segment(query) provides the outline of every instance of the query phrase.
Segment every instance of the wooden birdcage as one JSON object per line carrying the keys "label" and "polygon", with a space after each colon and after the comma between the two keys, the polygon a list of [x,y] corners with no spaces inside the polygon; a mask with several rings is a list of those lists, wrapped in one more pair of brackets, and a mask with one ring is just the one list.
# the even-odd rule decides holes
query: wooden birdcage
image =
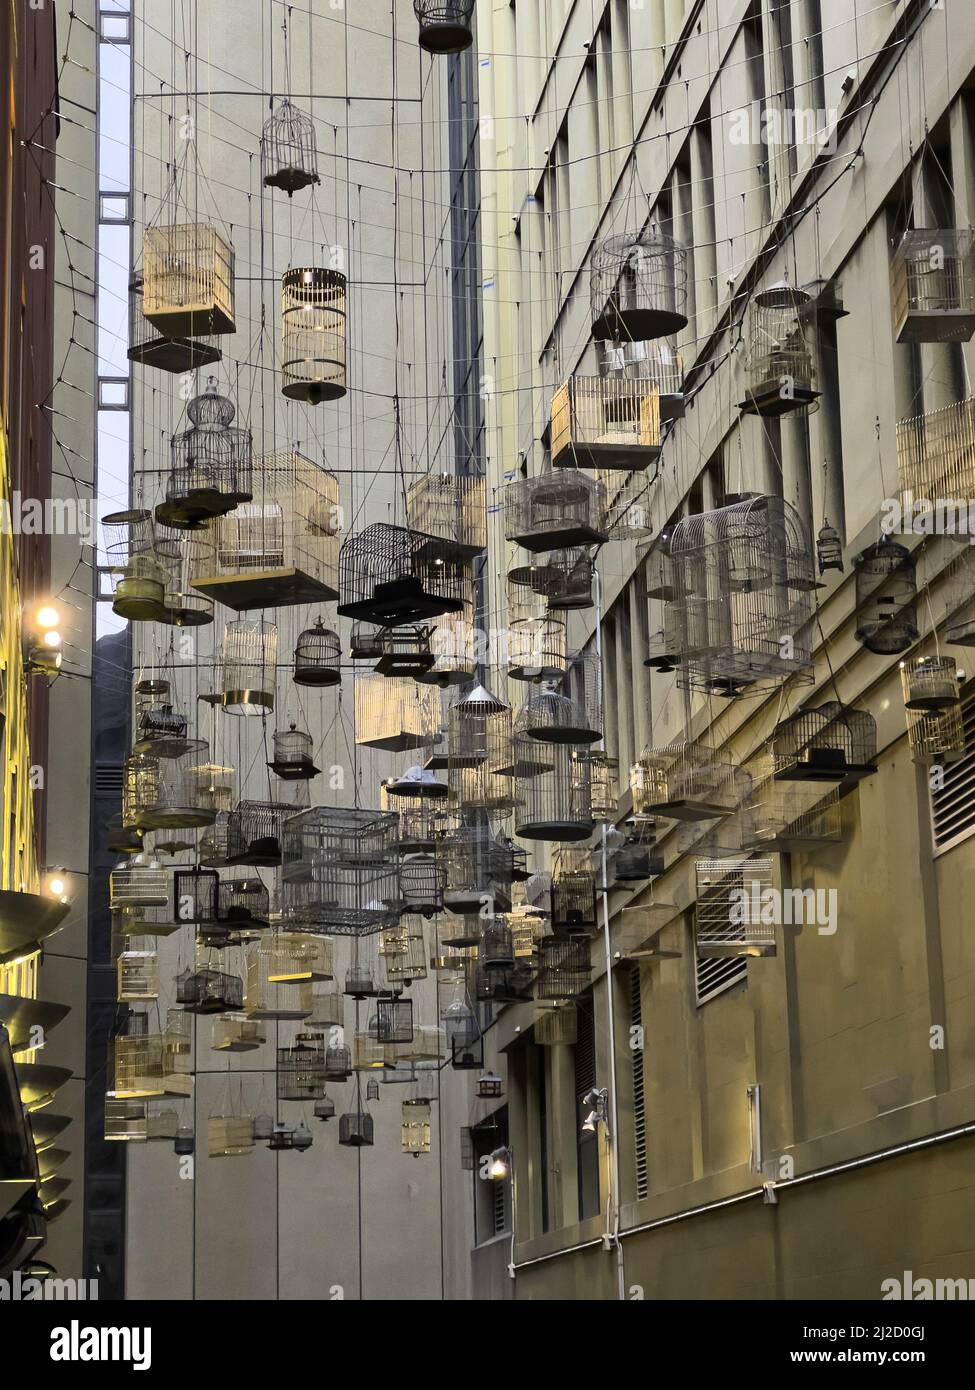
{"label": "wooden birdcage", "polygon": [[254,1132],[255,1122],[252,1116],[237,1115],[209,1116],[207,1123],[207,1144],[209,1158],[236,1156],[242,1156],[253,1151],[255,1137]]}
{"label": "wooden birdcage", "polygon": [[776,951],[776,927],[765,920],[763,893],[772,886],[772,861],[767,858],[696,860],[695,943],[697,954],[702,957],[758,957],[774,955]]}
{"label": "wooden birdcage", "polygon": [[190,372],[219,361],[222,356],[221,350],[209,337],[169,336],[161,332],[146,317],[143,311],[144,278],[140,272],[129,281],[129,343],[127,354],[128,360],[176,374]]}
{"label": "wooden birdcage", "polygon": [[158,952],[151,950],[126,950],[119,955],[117,961],[117,976],[118,980],[117,999],[121,1002],[149,1001],[158,999],[160,981]]}
{"label": "wooden birdcage", "polygon": [[326,1078],[325,1047],[324,1038],[320,1034],[299,1032],[293,1043],[277,1049],[276,1086],[278,1099],[284,1101],[304,1101],[315,1100],[323,1094]]}
{"label": "wooden birdcage", "polygon": [[216,1051],[240,1053],[254,1051],[267,1041],[267,1032],[261,1021],[253,1020],[238,1016],[213,1017],[211,1028],[211,1048]]}
{"label": "wooden birdcage", "polygon": [[197,223],[146,228],[143,244],[143,312],[147,320],[167,337],[198,338],[235,332],[234,283],[234,253],[232,248],[210,225]]}
{"label": "wooden birdcage", "polygon": [[310,117],[286,98],[274,108],[263,126],[260,145],[262,182],[267,187],[277,188],[287,193],[289,198],[302,189],[320,183],[317,159],[317,144],[314,125]]}
{"label": "wooden birdcage", "polygon": [[917,621],[917,587],[915,562],[907,548],[884,537],[879,543],[870,546],[858,556],[855,562],[857,627],[854,636],[868,651],[889,656],[904,651],[919,639],[920,633]]}
{"label": "wooden birdcage", "polygon": [[751,778],[751,790],[740,811],[742,848],[782,853],[811,850],[841,841],[843,836],[841,809],[837,785],[784,779],[778,776],[784,763],[773,753],[761,753],[748,760],[746,769]]}
{"label": "wooden birdcage", "polygon": [[629,772],[634,814],[641,816],[662,816],[672,819],[689,821],[706,820],[729,814],[738,807],[738,789],[734,764],[700,741],[679,741],[661,748],[647,748]]}
{"label": "wooden birdcage", "polygon": [[771,417],[800,412],[806,415],[817,409],[820,392],[816,388],[816,370],[812,350],[807,340],[808,306],[811,298],[806,291],[782,281],[754,295],[749,312],[749,345],[746,359],[747,389],[740,407],[743,413]]}
{"label": "wooden birdcage", "polygon": [[441,708],[439,692],[435,687],[415,684],[412,680],[391,678],[378,675],[367,675],[357,678],[354,688],[354,713],[357,744],[392,752],[401,752],[432,744],[440,730]]}
{"label": "wooden birdcage", "polygon": [[322,619],[318,618],[313,626],[300,632],[295,648],[293,678],[295,684],[313,687],[333,686],[341,683],[341,641],[337,633],[325,627]]}
{"label": "wooden birdcage", "polygon": [[256,460],[253,500],[241,501],[232,512],[211,522],[207,532],[211,545],[201,548],[192,577],[193,587],[211,599],[238,611],[324,602],[338,597],[339,513],[339,486],[335,476],[295,450],[281,450]]}
{"label": "wooden birdcage", "polygon": [[551,924],[554,935],[560,937],[592,934],[597,927],[596,904],[596,877],[590,852],[586,849],[562,846],[557,850],[552,873],[551,904]]}
{"label": "wooden birdcage", "polygon": [[469,560],[480,554],[487,545],[486,487],[484,476],[480,474],[455,474],[429,473],[422,476],[410,486],[407,496],[407,512],[410,529],[422,536],[435,538],[440,544],[437,554],[447,553],[454,559]]}
{"label": "wooden birdcage", "polygon": [[[516,776],[515,834],[521,838],[535,840],[576,841],[588,838],[594,827],[592,811],[590,765],[568,744],[545,745],[543,757],[547,767],[530,775]],[[517,736],[513,739],[516,768],[520,771],[537,765],[536,740]]]}
{"label": "wooden birdcage", "polygon": [[942,509],[943,521],[942,531],[965,543],[970,542],[969,523],[970,499],[975,498],[975,396],[899,422],[896,430],[901,504],[906,514],[913,507]]}
{"label": "wooden birdcage", "polygon": [[583,937],[564,940],[553,938],[544,938],[540,943],[539,965],[536,983],[536,997],[540,1000],[574,1000],[588,988],[591,972],[590,941]]}
{"label": "wooden birdcage", "polygon": [[589,751],[593,819],[597,822],[614,823],[617,815],[619,798],[618,779],[618,760],[601,751]]}
{"label": "wooden birdcage", "polygon": [[311,979],[274,981],[270,978],[279,962],[274,943],[261,941],[251,947],[247,957],[246,996],[243,1010],[250,1020],[281,1019],[299,1020],[308,1018],[313,1009],[313,985]]}
{"label": "wooden birdcage", "polygon": [[282,392],[285,397],[314,405],[346,395],[347,315],[346,277],[337,270],[318,267],[289,268],[282,278],[282,325],[281,348]]}
{"label": "wooden birdcage", "polygon": [[975,331],[975,236],[971,229],[911,229],[906,231],[894,255],[892,265],[892,292],[897,342],[902,343],[968,342]]}
{"label": "wooden birdcage", "polygon": [[395,924],[402,903],[400,862],[397,843],[398,815],[349,807],[316,807],[293,816],[285,823],[283,839],[282,904],[286,916],[297,924],[330,933],[355,936]]}
{"label": "wooden birdcage", "polygon": [[530,479],[517,479],[507,484],[504,496],[505,538],[533,552],[599,544],[606,540],[604,526],[605,490],[600,480],[576,469],[562,468]]}
{"label": "wooden birdcage", "polygon": [[166,1095],[181,1096],[190,1095],[192,1087],[192,1063],[190,1038],[177,1011],[169,1011],[166,1026],[162,1031],[150,1032],[148,1015],[130,1011],[121,1031],[112,1040],[112,1065],[114,1080],[114,1094],[121,1099],[162,1096]]}
{"label": "wooden birdcage", "polygon": [[777,774],[781,779],[838,782],[853,781],[876,771],[877,732],[875,719],[868,711],[855,709],[838,701],[831,701],[815,708],[801,710],[777,724],[771,746],[779,764]]}
{"label": "wooden birdcage", "polygon": [[475,5],[475,0],[413,0],[415,14],[419,23],[419,45],[433,55],[455,54],[467,49],[473,42],[472,24]]}
{"label": "wooden birdcage", "polygon": [[326,1050],[326,1080],[331,1081],[345,1081],[352,1075],[352,1066],[351,1049],[343,1043],[331,1042]]}
{"label": "wooden birdcage", "polygon": [[843,543],[839,533],[835,527],[829,524],[828,520],[824,516],[824,523],[817,534],[816,545],[817,563],[820,576],[831,570],[843,571]]}
{"label": "wooden birdcage", "polygon": [[352,1072],[363,1072],[380,1071],[396,1064],[391,1044],[381,1041],[377,1036],[376,1017],[372,1016],[368,1029],[356,1031],[353,1035],[352,1046]]}
{"label": "wooden birdcage", "polygon": [[270,714],[274,708],[278,638],[278,630],[274,624],[257,618],[231,620],[225,625],[222,652],[222,707],[229,714],[254,717]]}
{"label": "wooden birdcage", "polygon": [[177,529],[196,529],[201,523],[225,514],[241,503],[250,500],[253,494],[253,444],[250,430],[233,426],[236,409],[228,398],[218,393],[216,377],[210,376],[204,393],[191,400],[187,406],[190,429],[171,437],[171,467],[163,501],[156,506],[155,515],[159,523]]}
{"label": "wooden birdcage", "polygon": [[684,366],[682,357],[672,341],[665,338],[645,341],[614,341],[606,339],[597,341],[597,359],[600,375],[607,377],[621,377],[642,382],[656,390],[659,398],[660,420],[666,422],[683,418],[685,413],[684,378]]}
{"label": "wooden birdcage", "polygon": [[686,327],[687,253],[678,243],[652,225],[637,233],[612,236],[598,245],[592,256],[590,286],[593,337],[598,340],[627,341],[645,341],[676,333]]}
{"label": "wooden birdcage", "polygon": [[536,1015],[533,1030],[533,1039],[536,1045],[543,1046],[576,1045],[578,1033],[578,1019],[577,1008],[574,1004],[564,1003],[558,1007],[543,1010]]}
{"label": "wooden birdcage", "polygon": [[388,523],[375,523],[347,537],[341,547],[339,564],[340,614],[388,628],[424,621],[444,613],[463,611],[472,585],[466,564],[455,557],[448,542]]}
{"label": "wooden birdcage", "polygon": [[110,906],[112,910],[125,908],[154,907],[167,907],[170,900],[170,882],[167,872],[156,859],[143,852],[119,863],[110,873]]}
{"label": "wooden birdcage", "polygon": [[288,930],[277,930],[266,941],[267,953],[264,959],[264,966],[268,981],[273,984],[309,981],[313,983],[330,982],[333,978],[333,954],[331,941],[325,936]]}
{"label": "wooden birdcage", "polygon": [[750,494],[717,509],[684,517],[675,527],[668,545],[674,597],[670,603],[681,651],[680,685],[728,696],[771,688],[788,678],[811,679],[812,592],[817,583],[804,526],[796,510],[778,497]]}
{"label": "wooden birdcage", "polygon": [[292,723],[288,730],[277,730],[273,736],[273,756],[268,765],[275,774],[284,780],[308,780],[318,775],[319,769],[315,766],[313,756],[313,741],[312,736]]}
{"label": "wooden birdcage", "polygon": [[644,470],[659,457],[661,448],[660,403],[658,393],[643,382],[622,377],[572,376],[554,394],[551,410],[551,450],[553,467]]}

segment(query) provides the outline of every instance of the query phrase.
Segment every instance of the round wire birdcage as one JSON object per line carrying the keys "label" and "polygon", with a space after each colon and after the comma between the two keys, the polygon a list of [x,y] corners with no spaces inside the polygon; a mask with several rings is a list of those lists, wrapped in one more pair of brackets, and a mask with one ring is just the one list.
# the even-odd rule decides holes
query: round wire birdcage
{"label": "round wire birdcage", "polygon": [[278,638],[278,631],[275,624],[256,618],[230,620],[225,626],[222,650],[222,683],[221,704],[226,713],[256,718],[270,713],[274,710]]}
{"label": "round wire birdcage", "polygon": [[455,54],[467,49],[473,42],[472,21],[476,0],[413,0],[415,14],[419,24],[419,43],[422,48],[434,55]]}
{"label": "round wire birdcage", "polygon": [[741,408],[744,413],[770,417],[799,413],[807,415],[818,409],[819,392],[816,388],[816,367],[807,337],[808,307],[811,301],[808,293],[785,282],[780,282],[756,293],[749,308],[749,342],[746,360],[747,388]]}
{"label": "round wire birdcage", "polygon": [[855,561],[857,627],[854,635],[867,650],[879,654],[896,654],[905,650],[919,639],[920,632],[917,621],[917,587],[915,561],[907,548],[886,538],[862,551]]}
{"label": "round wire birdcage", "polygon": [[[516,776],[515,834],[523,839],[575,842],[589,837],[594,827],[591,798],[590,764],[568,744],[545,745],[543,756],[548,766],[530,775]],[[514,739],[516,765],[527,770],[537,765],[536,740],[517,735]]]}
{"label": "round wire birdcage", "polygon": [[337,270],[318,267],[289,268],[282,278],[281,313],[281,353],[282,393],[287,398],[313,405],[343,397],[347,392],[346,375],[347,332],[346,277]]}
{"label": "round wire birdcage", "polygon": [[341,683],[341,641],[337,633],[325,627],[322,619],[318,618],[313,626],[300,632],[295,648],[293,678],[295,684],[316,687],[332,686]]}
{"label": "round wire birdcage", "polygon": [[598,245],[592,256],[590,286],[593,337],[597,340],[645,341],[680,332],[687,324],[687,252],[674,240],[652,225],[638,232],[612,236]]}
{"label": "round wire birdcage", "polygon": [[263,126],[260,145],[262,181],[265,186],[277,188],[287,193],[290,199],[296,192],[320,182],[317,160],[317,145],[314,122],[286,97],[274,108]]}

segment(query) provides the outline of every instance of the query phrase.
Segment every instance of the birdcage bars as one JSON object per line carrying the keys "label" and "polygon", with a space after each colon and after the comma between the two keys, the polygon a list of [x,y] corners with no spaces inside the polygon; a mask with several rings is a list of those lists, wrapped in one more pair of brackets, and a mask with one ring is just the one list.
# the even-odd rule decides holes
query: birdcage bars
{"label": "birdcage bars", "polygon": [[594,932],[597,924],[596,909],[596,878],[590,853],[585,849],[562,846],[557,851],[552,873],[551,908],[551,925],[554,936],[567,937]]}
{"label": "birdcage bars", "polygon": [[225,514],[241,503],[250,501],[253,494],[253,447],[251,431],[233,425],[236,411],[232,401],[218,393],[216,377],[210,376],[204,392],[191,400],[187,407],[190,429],[172,436],[170,448],[171,466],[163,501],[155,506],[156,521],[173,528],[196,530],[202,523]]}
{"label": "birdcage bars", "polygon": [[959,675],[953,658],[940,655],[931,655],[914,658],[900,664],[904,704],[907,710],[928,713],[936,713],[959,703],[961,698]]}
{"label": "birdcage bars", "polygon": [[176,976],[176,1003],[187,1012],[201,1015],[230,1012],[242,1009],[244,1002],[244,984],[241,977],[205,964],[191,970],[187,969]]}
{"label": "birdcage bars", "polygon": [[463,611],[471,583],[466,565],[455,560],[447,542],[387,523],[375,523],[348,536],[342,544],[339,563],[339,614],[388,627],[420,622],[445,613]]}
{"label": "birdcage bars", "polygon": [[148,1099],[120,1099],[115,1093],[107,1092],[104,1101],[104,1122],[103,1137],[106,1142],[145,1142],[148,1138]]}
{"label": "birdcage bars", "polygon": [[414,1023],[413,1036],[409,1042],[390,1045],[394,1062],[400,1062],[436,1064],[444,1060],[445,1046],[445,1034],[437,1024]]}
{"label": "birdcage bars", "polygon": [[505,538],[533,552],[599,544],[607,539],[603,524],[605,493],[601,480],[575,469],[561,468],[534,478],[513,480],[506,485],[504,496]]}
{"label": "birdcage bars", "polygon": [[[532,774],[516,776],[515,834],[523,839],[573,842],[588,838],[594,827],[592,812],[590,765],[568,744],[551,744],[545,746],[544,757],[547,767]],[[516,768],[527,770],[533,766],[535,740],[517,736],[513,739]]]}
{"label": "birdcage bars", "polygon": [[619,798],[618,783],[618,760],[609,756],[603,751],[598,750],[589,752],[592,806],[593,819],[597,822],[613,823],[616,819]]}
{"label": "birdcage bars", "polygon": [[548,556],[547,565],[538,567],[543,573],[547,571],[544,590],[550,611],[582,610],[594,605],[593,588],[595,577],[595,562],[589,551],[583,548],[572,548],[553,552]]}
{"label": "birdcage bars", "polygon": [[748,383],[741,409],[743,413],[771,417],[798,412],[807,414],[816,408],[820,393],[816,388],[816,370],[811,349],[806,339],[807,308],[811,298],[806,291],[782,281],[756,293],[749,310],[749,344],[746,362]]}
{"label": "birdcage bars", "polygon": [[[133,813],[135,826],[142,831],[201,828],[213,823],[222,800],[221,787],[226,785],[227,778],[218,784],[216,771],[208,764],[202,765],[197,761],[201,747],[206,747],[200,740],[187,741],[185,753],[159,758],[154,793],[149,796],[145,777],[140,790],[141,802]],[[140,771],[145,771],[144,762]]]}
{"label": "birdcage bars", "polygon": [[220,701],[224,711],[235,716],[258,717],[271,713],[274,708],[278,638],[278,630],[274,624],[257,618],[231,620],[225,625],[222,652],[222,690]]}
{"label": "birdcage bars", "polygon": [[599,741],[603,734],[602,682],[600,663],[593,652],[572,656],[565,682],[573,697],[549,688],[530,698],[519,713],[515,722],[515,731],[544,743],[562,743],[587,744]]}
{"label": "birdcage bars", "polygon": [[311,117],[294,105],[290,99],[284,98],[271,112],[263,127],[260,144],[262,181],[265,187],[278,188],[292,198],[295,192],[320,183],[317,159],[317,144],[314,125]]}
{"label": "birdcage bars", "polygon": [[119,577],[114,588],[112,608],[113,613],[132,622],[165,621],[165,599],[169,575],[168,570],[153,551],[133,554],[118,570]]}
{"label": "birdcage bars", "polygon": [[211,1026],[211,1048],[216,1051],[240,1053],[254,1051],[267,1041],[267,1033],[261,1021],[235,1016],[214,1016]]}
{"label": "birdcage bars", "polygon": [[165,336],[196,338],[235,332],[234,287],[234,253],[232,247],[208,224],[196,223],[146,228],[143,242],[143,312],[147,320]]}
{"label": "birdcage bars", "polygon": [[267,951],[263,965],[269,983],[273,984],[310,982],[315,983],[328,982],[333,979],[333,963],[332,944],[327,937],[288,930],[278,930],[266,941]]}
{"label": "birdcage bars", "polygon": [[168,576],[163,599],[163,612],[160,621],[175,627],[196,627],[210,624],[214,619],[214,600],[193,587],[193,575],[198,573],[202,558],[210,550],[210,538],[206,531],[175,531],[172,542],[172,555],[161,557]]}
{"label": "birdcage bars", "polygon": [[415,14],[419,24],[418,42],[422,48],[433,55],[456,54],[470,47],[473,41],[472,22],[476,0],[413,0]]}
{"label": "birdcage bars", "polygon": [[110,909],[149,907],[167,907],[170,900],[170,884],[167,872],[156,859],[143,852],[119,863],[110,873]]}
{"label": "birdcage bars", "polygon": [[210,522],[205,534],[210,544],[200,544],[191,580],[194,589],[236,611],[324,602],[338,597],[339,489],[336,477],[295,450],[281,450],[256,460],[255,497],[239,503],[233,511]]}
{"label": "birdcage bars", "polygon": [[875,763],[877,742],[876,721],[868,711],[854,709],[837,701],[831,701],[812,709],[803,709],[779,722],[773,734],[771,750],[776,756],[778,767],[776,774],[780,779],[837,782],[860,778],[876,770]]}
{"label": "birdcage bars", "polygon": [[760,957],[774,955],[776,950],[776,925],[767,921],[767,890],[772,887],[772,861],[767,858],[696,860],[695,943],[697,954],[703,957]]}
{"label": "birdcage bars", "polygon": [[744,850],[757,849],[780,853],[808,851],[843,840],[842,821],[839,793],[836,785],[785,780],[776,776],[783,763],[772,753],[760,753],[748,761],[747,768],[752,780],[750,793],[741,810],[741,843]]}
{"label": "birdcage bars", "polygon": [[436,658],[431,649],[429,630],[424,626],[416,625],[383,630],[379,635],[381,653],[375,669],[381,675],[392,678],[417,679],[422,676],[434,666]]}
{"label": "birdcage bars", "polygon": [[901,506],[908,516],[914,507],[925,513],[932,512],[941,532],[967,543],[970,539],[969,512],[975,498],[975,396],[899,422],[896,430]]}
{"label": "birdcage bars", "polygon": [[429,630],[429,641],[434,660],[428,669],[418,674],[413,678],[443,688],[464,684],[476,678],[478,664],[479,634],[472,621],[473,604],[466,604],[463,612],[442,615],[434,620]]}
{"label": "birdcage bars", "polygon": [[341,1116],[339,1122],[339,1144],[348,1147],[361,1147],[372,1146],[374,1142],[374,1122],[372,1116],[362,1110],[345,1113]]}
{"label": "birdcage bars", "polygon": [[396,922],[402,905],[401,866],[397,848],[398,815],[350,807],[315,807],[291,817],[285,824],[282,879],[282,905],[287,918],[306,928],[344,935],[375,932]]}
{"label": "birdcage bars", "polygon": [[610,540],[645,539],[654,533],[651,518],[651,495],[652,479],[645,473],[637,471],[625,472],[600,470],[594,473],[602,488],[604,501],[601,526],[604,536]]}
{"label": "birdcage bars", "polygon": [[645,341],[614,341],[606,339],[596,340],[597,364],[601,375],[605,377],[623,377],[642,382],[656,388],[659,397],[661,422],[666,422],[685,417],[685,409],[683,360],[674,343],[665,338]]}
{"label": "birdcage bars", "polygon": [[376,1040],[383,1044],[392,1044],[409,1043],[413,1038],[413,1002],[409,999],[401,999],[379,998],[376,1007]]}
{"label": "birdcage bars", "polygon": [[[458,915],[476,914],[488,903],[500,908],[506,900],[504,890],[512,881],[514,870],[512,846],[500,838],[488,819],[468,820],[445,829],[437,842],[437,856],[445,868],[444,906],[452,913]],[[451,928],[451,941],[456,942],[462,934]]]}
{"label": "birdcage bars", "polygon": [[543,617],[510,622],[507,632],[507,674],[512,679],[536,683],[547,680],[561,680],[568,670],[566,627],[565,619],[557,614],[547,614]]}
{"label": "birdcage bars", "polygon": [[960,703],[942,709],[931,712],[906,709],[906,715],[908,738],[913,762],[921,766],[937,766],[958,761],[968,752],[965,724]]}
{"label": "birdcage bars", "polygon": [[293,677],[295,684],[312,687],[323,687],[341,684],[341,641],[337,633],[325,627],[322,619],[318,618],[313,626],[300,632],[295,646]]}
{"label": "birdcage bars", "polygon": [[575,999],[588,988],[591,973],[590,942],[584,937],[567,939],[545,938],[539,943],[540,949],[539,964],[535,987],[537,1000],[560,1000]]}
{"label": "birdcage bars", "polygon": [[281,839],[284,822],[297,813],[294,802],[242,800],[228,816],[227,861],[228,865],[242,865],[256,867],[277,867],[281,861]]}
{"label": "birdcage bars", "polygon": [[207,1123],[207,1149],[209,1158],[239,1156],[249,1153],[254,1149],[254,1117],[241,1115],[209,1116]]}
{"label": "birdcage bars", "polygon": [[645,341],[676,333],[686,327],[687,255],[685,249],[653,224],[638,232],[612,236],[597,246],[591,260],[590,287],[593,337],[597,340],[628,341]]}
{"label": "birdcage bars", "polygon": [[282,277],[281,308],[281,389],[284,396],[313,406],[343,397],[347,390],[347,278],[338,270],[320,267],[289,268]]}
{"label": "birdcage bars", "polygon": [[431,1106],[428,1100],[410,1100],[401,1105],[401,1145],[404,1152],[415,1157],[430,1154],[432,1145],[431,1130]]}
{"label": "birdcage bars", "polygon": [[642,882],[664,873],[665,864],[663,855],[656,845],[656,821],[651,817],[637,817],[628,821],[623,844],[613,856],[614,879],[618,883]]}
{"label": "birdcage bars", "polygon": [[273,759],[267,764],[276,775],[284,780],[308,780],[318,775],[320,770],[315,766],[313,756],[313,741],[312,736],[292,723],[288,730],[277,730],[273,736]]}
{"label": "birdcage bars", "polygon": [[311,979],[273,981],[270,977],[278,961],[273,942],[259,941],[250,948],[247,958],[246,989],[244,1012],[249,1020],[299,1020],[308,1018],[313,1009],[313,985]]}
{"label": "birdcage bars", "polygon": [[552,401],[550,423],[552,463],[554,467],[585,468],[628,471],[645,469],[659,458],[661,449],[660,401],[657,392],[645,382],[621,377],[591,376],[571,376],[555,393]]}
{"label": "birdcage bars", "polygon": [[888,655],[900,653],[915,643],[920,635],[917,619],[917,590],[915,561],[907,548],[886,538],[862,551],[855,561],[857,626],[854,635],[866,649],[877,654]]}
{"label": "birdcage bars", "polygon": [[149,1001],[158,999],[160,979],[158,953],[153,950],[126,950],[119,955],[117,961],[117,999],[121,1002]]}
{"label": "birdcage bars", "polygon": [[326,1079],[325,1048],[322,1036],[312,1033],[298,1033],[293,1044],[277,1048],[276,1073],[276,1090],[278,1099],[282,1101],[304,1101],[315,1100],[323,1094]]}
{"label": "birdcage bars", "polygon": [[431,745],[440,731],[441,721],[440,694],[435,687],[416,684],[412,681],[373,674],[359,677],[354,684],[354,723],[356,744],[392,752],[400,752]]}
{"label": "birdcage bars", "polygon": [[712,748],[700,742],[682,740],[661,748],[647,748],[629,772],[634,814],[641,816],[662,816],[672,819],[688,821],[706,820],[729,814],[737,805],[737,789],[734,764],[721,756]]}
{"label": "birdcage bars", "polygon": [[[418,478],[409,488],[407,496],[407,513],[410,529],[423,538],[432,538],[437,542],[433,557],[471,560],[487,548],[486,482],[482,474],[461,474],[427,473]],[[418,553],[423,554],[423,539]]]}
{"label": "birdcage bars", "polygon": [[[409,769],[407,773],[396,780],[396,791],[391,794],[389,781],[380,784],[379,809],[383,812],[391,812],[399,815],[399,848],[402,853],[433,851],[438,832],[442,827],[441,799],[439,793],[435,796],[420,791],[419,785],[409,786],[410,774],[415,770]],[[434,773],[423,772],[422,777],[436,780]]]}
{"label": "birdcage bars", "polygon": [[921,229],[907,229],[895,252],[892,264],[892,291],[897,342],[902,343],[968,342],[975,331],[975,236],[971,229]]}
{"label": "birdcage bars", "polygon": [[577,1043],[578,1029],[578,1016],[576,1004],[564,1003],[556,1007],[539,1012],[534,1019],[533,1039],[537,1046],[573,1046]]}
{"label": "birdcage bars", "polygon": [[190,372],[219,361],[222,355],[221,349],[207,337],[171,336],[161,332],[143,313],[144,278],[140,272],[129,281],[129,336],[127,354],[128,360],[175,374]]}

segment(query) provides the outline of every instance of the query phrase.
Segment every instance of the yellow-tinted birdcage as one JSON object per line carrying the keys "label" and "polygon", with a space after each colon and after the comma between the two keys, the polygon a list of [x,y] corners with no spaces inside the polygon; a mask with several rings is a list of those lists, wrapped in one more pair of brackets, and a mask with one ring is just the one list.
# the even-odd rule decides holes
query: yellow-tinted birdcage
{"label": "yellow-tinted birdcage", "polygon": [[260,942],[250,948],[247,960],[246,989],[244,1012],[248,1019],[305,1019],[311,1014],[313,1005],[313,983],[311,977],[300,979],[272,980],[272,976],[280,962],[273,942]]}
{"label": "yellow-tinted birdcage", "polygon": [[411,680],[368,675],[355,680],[355,724],[357,744],[389,751],[403,751],[431,744],[439,731],[441,719],[440,696],[436,687],[420,685]]}
{"label": "yellow-tinted birdcage", "polygon": [[302,267],[286,270],[282,280],[281,390],[285,397],[314,405],[346,395],[347,311],[346,277],[337,270],[318,267]]}
{"label": "yellow-tinted birdcage", "polygon": [[117,962],[118,988],[117,997],[120,1002],[150,1001],[158,998],[160,978],[158,952],[150,950],[126,950],[119,955]]}
{"label": "yellow-tinted birdcage", "polygon": [[254,1147],[254,1120],[253,1116],[237,1115],[209,1116],[207,1123],[207,1134],[208,1156],[212,1158],[230,1156],[242,1156],[252,1151]]}
{"label": "yellow-tinted birdcage", "polygon": [[908,229],[895,253],[892,265],[892,289],[897,339],[898,343],[968,342],[975,331],[975,235],[970,229]]}
{"label": "yellow-tinted birdcage", "polygon": [[900,421],[897,425],[898,470],[902,504],[905,510],[912,505],[924,508],[939,504],[944,506],[943,531],[965,543],[971,539],[968,530],[969,499],[975,498],[975,396],[938,410]]}
{"label": "yellow-tinted birdcage", "polygon": [[225,711],[234,715],[259,716],[273,712],[274,705],[278,638],[277,626],[259,619],[238,619],[225,624],[222,657],[222,705]]}
{"label": "yellow-tinted birdcage", "polygon": [[403,1151],[414,1156],[418,1156],[431,1153],[431,1103],[427,1100],[416,1099],[403,1102],[401,1109],[402,1120],[401,1127],[401,1140]]}
{"label": "yellow-tinted birdcage", "polygon": [[564,1045],[571,1046],[576,1044],[578,1032],[578,1017],[576,1004],[566,1003],[558,1007],[541,1011],[536,1015],[533,1033],[535,1045],[548,1046]]}
{"label": "yellow-tinted birdcage", "polygon": [[143,245],[143,312],[146,319],[168,337],[202,337],[235,332],[234,285],[234,251],[211,225],[198,223],[146,228]]}
{"label": "yellow-tinted birdcage", "polygon": [[487,542],[486,527],[486,489],[484,475],[429,473],[421,477],[409,487],[407,502],[409,525],[413,531],[436,538],[447,545],[448,553],[457,558],[471,559],[484,550]]}
{"label": "yellow-tinted birdcage", "polygon": [[212,1020],[211,1046],[214,1050],[229,1052],[246,1052],[255,1050],[267,1040],[267,1032],[262,1022],[238,1016],[217,1016]]}
{"label": "yellow-tinted birdcage", "polygon": [[551,448],[553,465],[557,467],[643,470],[659,457],[661,446],[660,407],[658,392],[645,382],[624,377],[573,376],[554,392],[551,411]]}
{"label": "yellow-tinted birdcage", "polygon": [[253,500],[240,503],[233,511],[212,521],[205,534],[209,544],[200,547],[191,579],[194,588],[212,599],[238,611],[321,602],[337,598],[339,539],[339,485],[334,475],[294,450],[283,450],[256,460]]}

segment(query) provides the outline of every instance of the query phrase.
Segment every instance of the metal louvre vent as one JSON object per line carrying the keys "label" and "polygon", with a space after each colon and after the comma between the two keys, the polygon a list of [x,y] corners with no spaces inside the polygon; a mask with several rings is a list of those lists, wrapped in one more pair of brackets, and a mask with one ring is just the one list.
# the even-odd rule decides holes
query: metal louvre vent
{"label": "metal louvre vent", "polygon": [[697,1005],[703,1005],[731,987],[747,978],[747,959],[738,957],[706,958],[696,955],[696,983]]}
{"label": "metal louvre vent", "polygon": [[594,1001],[590,991],[586,996],[580,999],[577,1011],[577,1041],[574,1049],[575,1093],[577,1098],[583,1097],[596,1083],[595,1033],[593,1015]]}
{"label": "metal louvre vent", "polygon": [[[636,1191],[637,1200],[648,1196],[648,1180],[644,1064],[644,1047],[633,1046],[631,1051],[633,1074],[633,1120]],[[630,972],[630,1028],[642,1028],[641,975],[640,966],[636,964]],[[643,1038],[638,1035],[631,1035],[641,1042]]]}
{"label": "metal louvre vent", "polygon": [[957,761],[942,764],[943,786],[930,792],[933,845],[935,854],[942,853],[975,834],[975,683],[964,692],[961,707],[965,752]]}
{"label": "metal louvre vent", "polygon": [[107,763],[96,763],[95,768],[94,786],[95,794],[101,796],[110,796],[122,800],[123,770],[121,764]]}
{"label": "metal louvre vent", "polygon": [[493,1198],[493,1230],[496,1235],[504,1233],[507,1228],[506,1216],[507,1212],[507,1197],[508,1181],[498,1181],[494,1183]]}

